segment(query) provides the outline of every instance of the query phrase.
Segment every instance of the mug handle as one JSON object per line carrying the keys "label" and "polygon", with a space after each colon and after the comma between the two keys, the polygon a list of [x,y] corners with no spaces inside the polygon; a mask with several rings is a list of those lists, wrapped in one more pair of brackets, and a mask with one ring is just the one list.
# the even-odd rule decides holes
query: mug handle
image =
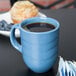
{"label": "mug handle", "polygon": [[20,45],[16,39],[15,34],[15,30],[18,29],[19,29],[19,24],[17,24],[13,26],[10,33],[10,39],[11,43],[15,49],[16,48],[21,54],[22,52],[22,46]]}

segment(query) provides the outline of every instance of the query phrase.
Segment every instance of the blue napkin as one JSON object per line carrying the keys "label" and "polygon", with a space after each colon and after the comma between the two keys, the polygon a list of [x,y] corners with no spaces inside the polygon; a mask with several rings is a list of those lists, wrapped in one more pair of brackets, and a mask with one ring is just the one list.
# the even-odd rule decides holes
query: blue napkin
{"label": "blue napkin", "polygon": [[58,71],[56,76],[76,76],[76,64],[74,64],[74,62],[62,59],[64,58],[60,56],[59,58],[59,62]]}

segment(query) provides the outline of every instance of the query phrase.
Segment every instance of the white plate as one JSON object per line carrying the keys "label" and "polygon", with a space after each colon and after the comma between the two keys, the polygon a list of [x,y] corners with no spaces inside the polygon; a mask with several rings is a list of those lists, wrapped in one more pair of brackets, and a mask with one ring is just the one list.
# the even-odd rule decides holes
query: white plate
{"label": "white plate", "polygon": [[[7,21],[7,23],[12,23],[11,17],[9,12],[5,12],[7,13],[0,14],[0,21],[3,20]],[[0,34],[8,37],[10,36],[10,31],[4,31],[0,30]],[[18,29],[16,29],[15,33],[16,37],[19,37],[20,35],[20,33]],[[46,15],[40,12],[38,13],[38,17],[46,17]]]}

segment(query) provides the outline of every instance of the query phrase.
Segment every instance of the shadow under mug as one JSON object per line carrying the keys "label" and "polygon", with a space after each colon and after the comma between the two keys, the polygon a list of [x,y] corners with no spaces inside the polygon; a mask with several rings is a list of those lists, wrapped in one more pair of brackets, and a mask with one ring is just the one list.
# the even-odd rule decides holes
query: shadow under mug
{"label": "shadow under mug", "polygon": [[[19,24],[14,25],[11,30],[10,37],[11,44],[15,47],[13,48],[15,48],[20,52],[22,53],[23,59],[26,65],[33,71],[38,73],[42,73],[48,71],[54,64],[57,58],[58,54],[58,50],[59,36],[59,29],[60,25],[58,21],[52,18],[45,17],[47,18],[41,17],[33,17],[35,18],[30,18],[26,20],[25,20]],[[49,31],[43,32],[31,32],[23,29],[22,27],[32,23],[36,23],[38,22],[42,22],[51,24],[55,26],[55,29]],[[21,44],[18,43],[15,37],[15,30],[18,29],[19,29],[20,33]]]}

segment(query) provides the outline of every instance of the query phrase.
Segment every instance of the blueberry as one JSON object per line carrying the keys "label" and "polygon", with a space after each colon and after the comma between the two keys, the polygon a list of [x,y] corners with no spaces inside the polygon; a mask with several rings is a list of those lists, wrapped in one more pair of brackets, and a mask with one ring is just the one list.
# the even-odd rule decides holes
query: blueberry
{"label": "blueberry", "polygon": [[0,28],[1,30],[5,30],[8,25],[8,24],[5,20],[1,20],[3,21],[0,21]]}
{"label": "blueberry", "polygon": [[3,21],[0,21],[0,30],[9,31],[10,31],[11,27],[15,24],[12,23],[8,24],[5,20],[1,20]]}
{"label": "blueberry", "polygon": [[7,28],[10,30],[14,24],[13,23],[9,23],[11,24],[8,24]]}
{"label": "blueberry", "polygon": [[4,25],[0,20],[0,30],[4,30]]}
{"label": "blueberry", "polygon": [[0,21],[4,24],[4,27],[5,29],[8,25],[8,23],[4,20]]}
{"label": "blueberry", "polygon": [[4,25],[1,21],[0,23],[0,28],[3,27],[4,27]]}
{"label": "blueberry", "polygon": [[10,31],[10,30],[12,26],[8,25],[5,30]]}
{"label": "blueberry", "polygon": [[6,31],[10,31],[10,30],[7,26],[4,30]]}

